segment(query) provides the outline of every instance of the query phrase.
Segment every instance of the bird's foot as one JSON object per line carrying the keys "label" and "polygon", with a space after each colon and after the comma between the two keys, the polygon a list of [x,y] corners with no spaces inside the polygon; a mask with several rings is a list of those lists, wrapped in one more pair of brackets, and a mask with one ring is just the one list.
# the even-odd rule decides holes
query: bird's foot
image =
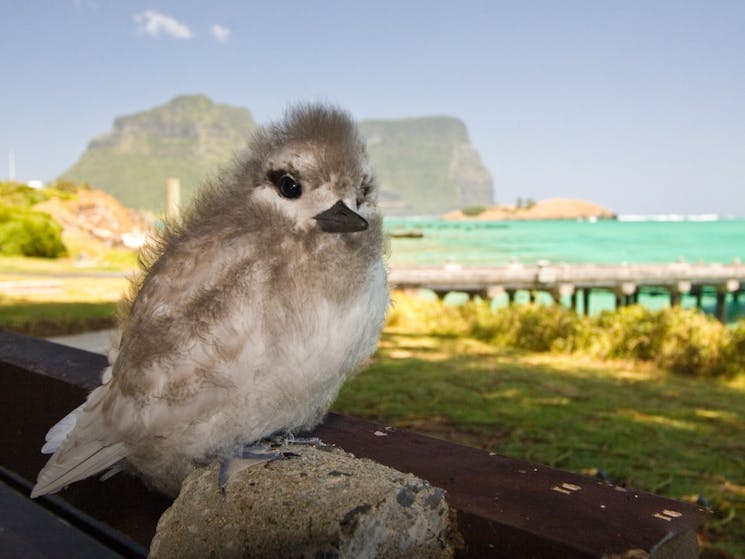
{"label": "bird's foot", "polygon": [[324,443],[318,437],[296,437],[290,433],[279,434],[251,445],[247,445],[239,449],[235,456],[220,459],[219,478],[219,488],[224,494],[227,483],[231,476],[249,467],[281,459],[290,459],[300,456],[286,448],[296,445],[323,447]]}
{"label": "bird's foot", "polygon": [[271,461],[279,458],[280,457],[275,450],[272,449],[271,446],[262,442],[261,442],[250,445],[247,445],[241,448],[237,454],[236,458],[258,464]]}
{"label": "bird's foot", "polygon": [[320,438],[316,437],[296,437],[290,432],[279,435],[272,436],[270,440],[273,445],[278,446],[302,445],[313,446],[324,446],[324,444]]}
{"label": "bird's foot", "polygon": [[219,465],[220,463],[218,482],[221,492],[225,493],[225,488],[230,477],[248,467],[270,462],[285,457],[281,454],[272,449],[270,445],[259,443],[255,444],[245,446],[239,449],[235,456],[227,458],[220,458]]}

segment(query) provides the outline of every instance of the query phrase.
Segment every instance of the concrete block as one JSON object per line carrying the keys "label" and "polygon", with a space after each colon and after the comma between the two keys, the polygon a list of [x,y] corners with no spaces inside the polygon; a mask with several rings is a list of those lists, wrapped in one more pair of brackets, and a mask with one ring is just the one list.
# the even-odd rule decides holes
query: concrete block
{"label": "concrete block", "polygon": [[153,559],[203,557],[237,558],[242,557],[369,558],[452,558],[457,534],[442,490],[411,474],[406,474],[366,459],[359,459],[332,447],[290,445],[278,449],[292,457],[234,470],[223,492],[218,487],[218,464],[196,470],[185,480],[178,498],[160,519],[150,550]]}

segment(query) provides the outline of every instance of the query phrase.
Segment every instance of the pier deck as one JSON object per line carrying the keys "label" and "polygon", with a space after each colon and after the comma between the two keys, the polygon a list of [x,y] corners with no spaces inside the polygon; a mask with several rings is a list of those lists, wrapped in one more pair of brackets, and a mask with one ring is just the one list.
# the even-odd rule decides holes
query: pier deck
{"label": "pier deck", "polygon": [[585,301],[584,309],[588,308],[587,303],[591,290],[604,290],[613,292],[616,296],[617,305],[628,304],[636,301],[640,289],[647,288],[663,289],[669,292],[672,304],[678,304],[682,295],[687,294],[696,295],[699,303],[702,291],[706,289],[717,294],[717,314],[720,319],[726,320],[725,297],[731,293],[736,299],[745,283],[745,265],[737,261],[730,264],[714,264],[677,262],[669,264],[626,264],[616,265],[594,264],[514,264],[499,266],[478,266],[472,267],[450,264],[440,267],[394,267],[389,273],[389,282],[393,287],[402,289],[429,288],[440,295],[455,290],[490,298],[506,291],[511,301],[516,291],[520,290],[548,292],[557,301],[563,296],[571,296],[573,307],[577,309],[577,293],[582,290]]}

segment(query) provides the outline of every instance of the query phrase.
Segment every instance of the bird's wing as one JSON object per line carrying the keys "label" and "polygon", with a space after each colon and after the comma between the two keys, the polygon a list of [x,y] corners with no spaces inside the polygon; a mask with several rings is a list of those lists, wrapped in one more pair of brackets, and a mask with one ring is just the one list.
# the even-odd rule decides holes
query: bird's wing
{"label": "bird's wing", "polygon": [[[71,483],[95,474],[117,463],[127,456],[127,446],[121,442],[108,442],[100,413],[101,403],[109,385],[105,384],[92,392],[85,404],[64,418],[60,423],[74,421],[73,427],[56,450],[53,455],[38,475],[37,482],[32,491],[31,498],[58,491]],[[67,425],[53,427],[50,432],[53,438],[59,438]]]}
{"label": "bird's wing", "polygon": [[[130,454],[127,441],[134,443],[145,434],[167,434],[217,410],[233,389],[232,382],[221,375],[218,364],[235,357],[244,343],[230,323],[221,320],[231,313],[230,297],[242,288],[235,281],[247,263],[239,259],[229,250],[221,251],[196,241],[182,247],[161,262],[155,276],[146,280],[127,320],[111,376],[104,376],[104,384],[92,392],[85,404],[69,414],[48,432],[45,449],[55,452],[39,475],[31,497],[54,492],[73,482],[95,474],[119,462]],[[216,253],[209,264],[199,260]]]}
{"label": "bird's wing", "polygon": [[[119,354],[113,368],[112,391],[107,416],[120,433],[128,433],[161,425],[165,431],[167,425],[181,421],[180,413],[195,413],[197,408],[218,407],[234,388],[233,379],[224,371],[237,361],[246,345],[260,350],[264,333],[253,326],[261,301],[250,293],[256,283],[263,280],[253,267],[252,247],[243,247],[240,252],[230,246],[221,251],[206,242],[181,246],[159,262],[157,272],[146,278],[125,322]],[[132,400],[138,403],[137,413],[122,413],[121,409],[133,405]],[[205,253],[214,255],[210,260],[202,260]]]}

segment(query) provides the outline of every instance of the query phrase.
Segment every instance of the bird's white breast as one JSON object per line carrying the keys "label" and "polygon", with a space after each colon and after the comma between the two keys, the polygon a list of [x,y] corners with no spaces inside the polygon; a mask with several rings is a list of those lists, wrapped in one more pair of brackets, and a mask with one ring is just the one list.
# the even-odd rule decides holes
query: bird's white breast
{"label": "bird's white breast", "polygon": [[221,373],[233,383],[228,404],[220,406],[201,421],[191,423],[187,429],[172,434],[164,444],[177,453],[186,451],[194,457],[229,453],[235,446],[250,443],[278,432],[299,430],[316,425],[333,401],[348,373],[375,351],[388,303],[386,276],[382,262],[377,262],[361,289],[352,297],[339,301],[333,301],[315,294],[302,301],[298,308],[288,309],[284,317],[270,317],[284,322],[281,339],[267,337],[270,330],[258,328],[250,316],[238,312],[232,317],[234,330],[243,332],[245,344],[237,359],[227,365]]}

